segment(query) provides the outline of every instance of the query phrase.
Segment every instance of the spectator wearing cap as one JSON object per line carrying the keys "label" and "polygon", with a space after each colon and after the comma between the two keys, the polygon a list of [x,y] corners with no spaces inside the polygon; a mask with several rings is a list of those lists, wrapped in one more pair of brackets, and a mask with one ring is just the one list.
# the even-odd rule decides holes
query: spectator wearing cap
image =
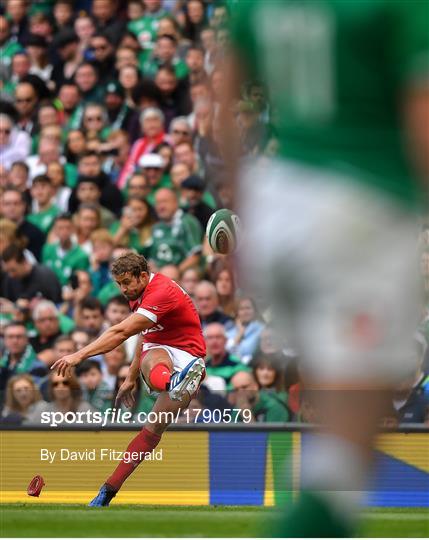
{"label": "spectator wearing cap", "polygon": [[114,75],[115,65],[114,46],[105,33],[101,31],[98,31],[91,37],[90,42],[89,52],[91,56],[89,59],[92,60],[99,73],[99,83],[105,85],[112,77]]}
{"label": "spectator wearing cap", "polygon": [[164,187],[171,188],[171,182],[169,176],[164,173],[164,160],[158,153],[144,154],[140,159],[138,165],[148,182],[150,187],[150,191],[147,196],[148,202],[153,206],[155,203],[155,195],[158,189]]}
{"label": "spectator wearing cap", "polygon": [[14,162],[23,161],[27,158],[30,152],[31,142],[30,136],[25,132],[16,128],[12,118],[6,114],[0,113],[0,163],[8,169],[11,167]]}
{"label": "spectator wearing cap", "polygon": [[188,214],[193,215],[199,222],[203,231],[205,231],[208,221],[213,212],[213,208],[204,202],[203,198],[205,190],[205,183],[203,179],[197,175],[190,175],[182,182],[180,192],[181,190],[181,199],[184,203],[184,208]]}
{"label": "spectator wearing cap", "polygon": [[173,190],[166,188],[160,188],[155,195],[155,208],[159,221],[152,227],[152,237],[145,247],[147,258],[151,260],[158,269],[169,264],[178,265],[180,273],[191,266],[198,266],[200,262],[202,230],[196,218],[183,212],[179,207],[177,197]]}
{"label": "spectator wearing cap", "polygon": [[6,275],[4,282],[4,296],[13,302],[24,295],[30,299],[39,295],[56,303],[60,303],[61,299],[61,289],[60,284],[54,272],[49,268],[40,264],[33,264],[26,259],[23,249],[15,245],[11,245],[2,253],[3,265]]}
{"label": "spectator wearing cap", "polygon": [[29,34],[26,39],[26,48],[31,64],[29,73],[36,75],[48,84],[51,79],[51,77],[53,66],[50,62],[48,55],[48,44],[46,39],[44,36],[35,34]]}
{"label": "spectator wearing cap", "polygon": [[81,52],[79,48],[79,38],[72,28],[64,28],[54,36],[52,45],[55,50],[58,51],[58,60],[54,65],[52,72],[51,77],[54,82],[57,89],[58,89],[66,82],[72,80],[82,60]]}
{"label": "spectator wearing cap", "polygon": [[17,227],[16,232],[17,236],[27,240],[27,247],[33,254],[40,261],[42,247],[45,241],[45,236],[40,229],[25,219],[26,205],[26,199],[25,194],[18,189],[11,187],[7,187],[0,196],[1,210],[3,217],[15,223]]}
{"label": "spectator wearing cap", "polygon": [[117,184],[120,189],[124,189],[126,186],[130,177],[135,171],[142,156],[153,152],[154,148],[163,142],[168,142],[166,133],[164,131],[164,116],[161,110],[155,107],[150,107],[143,110],[140,116],[140,122],[143,134],[143,137],[137,140],[133,145],[131,149],[130,155],[121,172]]}
{"label": "spectator wearing cap", "polygon": [[46,236],[51,228],[56,217],[60,212],[59,208],[52,202],[55,192],[53,185],[49,177],[45,175],[39,175],[34,178],[31,188],[31,193],[33,200],[33,212],[28,215],[27,219],[41,230]]}
{"label": "spectator wearing cap", "polygon": [[43,246],[42,259],[43,264],[50,268],[56,275],[62,286],[67,284],[71,275],[78,270],[88,270],[89,266],[89,259],[87,255],[80,246],[73,242],[73,238],[74,226],[71,214],[60,214],[55,220],[53,230],[54,236],[56,240]]}
{"label": "spectator wearing cap", "polygon": [[123,88],[118,81],[112,80],[107,83],[105,91],[105,104],[108,116],[108,122],[112,131],[121,130],[125,130],[127,133],[130,128],[132,119],[136,113],[125,101],[125,93]]}

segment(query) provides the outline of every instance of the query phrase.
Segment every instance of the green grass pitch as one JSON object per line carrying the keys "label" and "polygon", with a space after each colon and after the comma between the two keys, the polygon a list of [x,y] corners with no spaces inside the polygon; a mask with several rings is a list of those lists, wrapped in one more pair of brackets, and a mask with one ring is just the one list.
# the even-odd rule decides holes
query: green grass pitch
{"label": "green grass pitch", "polygon": [[[0,509],[0,537],[173,537],[226,537],[267,536],[267,526],[273,518],[273,510],[268,508],[254,507],[210,507],[115,505],[109,508],[88,508],[82,505],[65,505],[1,504]],[[429,526],[427,516],[427,509],[385,509],[371,510],[364,513],[361,527],[357,534],[367,537],[429,537]]]}

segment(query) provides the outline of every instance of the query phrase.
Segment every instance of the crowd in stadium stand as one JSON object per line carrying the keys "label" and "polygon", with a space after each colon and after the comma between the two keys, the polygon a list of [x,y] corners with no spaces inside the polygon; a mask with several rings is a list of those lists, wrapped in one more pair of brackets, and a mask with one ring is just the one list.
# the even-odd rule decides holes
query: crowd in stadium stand
{"label": "crowd in stadium stand", "polygon": [[[301,387],[296,366],[298,356],[288,341],[278,342],[270,326],[270,309],[240,289],[231,257],[213,254],[203,236],[207,222],[214,209],[231,207],[232,193],[220,139],[219,107],[225,75],[222,66],[229,44],[229,3],[212,0],[33,0],[4,0],[0,17],[0,195],[1,315],[0,388],[1,422],[11,425],[39,424],[42,411],[105,411],[114,404],[115,395],[128,370],[136,344],[135,335],[112,352],[82,362],[68,380],[48,369],[56,359],[79,349],[130,314],[128,304],[110,275],[110,263],[131,249],[146,256],[152,269],[177,281],[192,297],[200,315],[207,345],[207,379],[190,409],[250,409],[253,422],[319,421],[308,394]],[[426,298],[421,327],[416,339],[421,368],[414,378],[400,384],[385,423],[429,422],[429,359],[426,345],[429,337],[429,220],[421,234],[422,268]],[[248,80],[233,108],[240,137],[240,156],[274,155],[277,147],[273,117],[264,83]],[[132,414],[151,409],[154,399],[140,391]]]}

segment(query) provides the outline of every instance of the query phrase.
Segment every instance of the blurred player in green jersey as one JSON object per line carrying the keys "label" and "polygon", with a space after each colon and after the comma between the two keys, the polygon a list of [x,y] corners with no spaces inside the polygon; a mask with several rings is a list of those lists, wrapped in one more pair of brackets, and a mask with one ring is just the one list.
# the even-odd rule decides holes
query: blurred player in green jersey
{"label": "blurred player in green jersey", "polygon": [[313,402],[323,426],[304,447],[301,467],[303,490],[295,507],[284,519],[280,535],[297,537],[318,536],[347,536],[353,529],[362,493],[367,488],[374,437],[391,387],[417,369],[417,357],[411,340],[419,319],[419,286],[417,262],[418,215],[426,201],[425,187],[429,174],[429,6],[427,0],[254,0],[233,3],[232,41],[234,45],[231,72],[238,88],[244,80],[263,80],[267,85],[279,140],[278,159],[262,159],[241,167],[237,207],[250,243],[244,247],[243,267],[274,306],[275,320],[281,331],[291,331],[302,360],[300,370],[306,389],[314,389]]}

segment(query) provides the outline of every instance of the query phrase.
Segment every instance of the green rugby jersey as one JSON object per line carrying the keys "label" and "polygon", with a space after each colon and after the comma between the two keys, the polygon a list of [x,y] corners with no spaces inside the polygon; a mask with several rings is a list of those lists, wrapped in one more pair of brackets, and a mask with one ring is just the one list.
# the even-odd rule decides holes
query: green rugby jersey
{"label": "green rugby jersey", "polygon": [[415,203],[421,195],[406,152],[402,122],[403,91],[411,84],[429,80],[429,0],[253,0],[232,3],[232,37],[241,62],[250,77],[262,80],[267,85],[280,144],[279,156],[327,169],[343,172],[360,182],[371,185],[407,204]]}
{"label": "green rugby jersey", "polygon": [[160,221],[154,224],[152,231],[152,237],[150,241],[145,244],[143,252],[146,258],[153,260],[158,268],[171,264],[178,265],[189,256],[200,252],[203,233],[200,225],[198,221],[194,216],[185,213],[180,208],[176,213],[171,223],[168,223]]}
{"label": "green rugby jersey", "polygon": [[61,285],[66,285],[73,271],[79,270],[83,270],[87,271],[89,268],[89,260],[87,255],[80,246],[76,245],[72,246],[70,250],[66,251],[61,249],[59,243],[50,243],[43,246],[42,255],[42,263],[52,269],[58,278]]}
{"label": "green rugby jersey", "polygon": [[58,207],[53,205],[46,210],[29,214],[27,217],[28,221],[39,228],[43,233],[47,234],[51,228],[57,215],[61,212]]}

